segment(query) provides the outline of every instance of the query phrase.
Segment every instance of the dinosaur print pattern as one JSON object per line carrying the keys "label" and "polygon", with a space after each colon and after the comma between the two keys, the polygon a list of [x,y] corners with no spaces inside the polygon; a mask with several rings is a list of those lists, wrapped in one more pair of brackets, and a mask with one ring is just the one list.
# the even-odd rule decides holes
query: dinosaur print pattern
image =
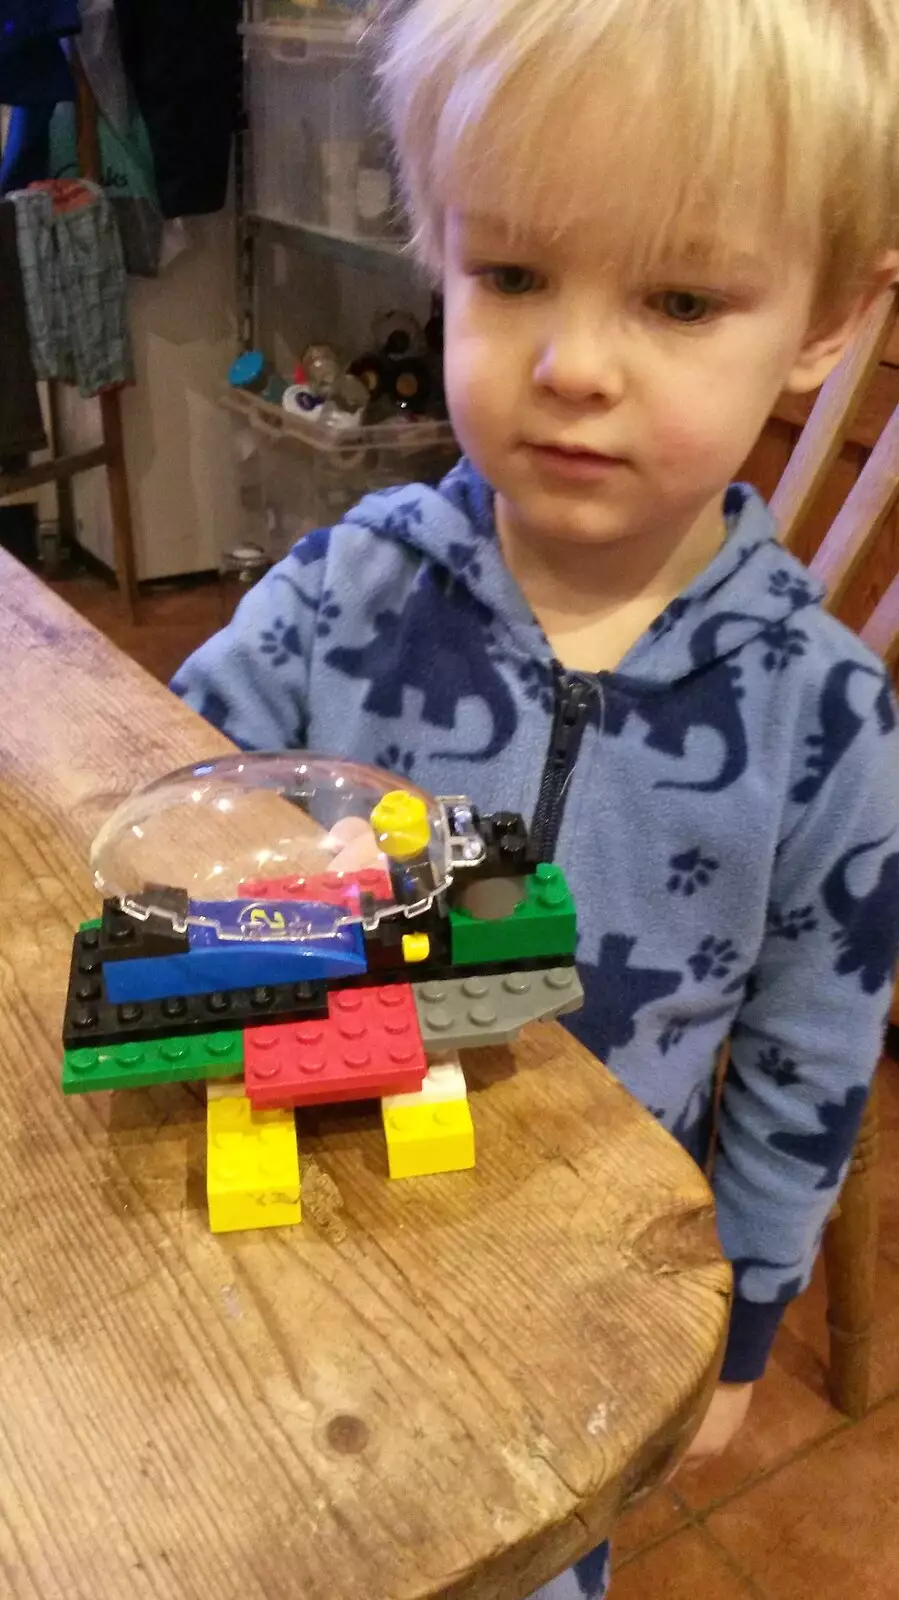
{"label": "dinosaur print pattern", "polygon": [[684,761],[690,734],[707,730],[718,736],[724,750],[718,772],[709,777],[680,780],[666,778],[656,779],[655,788],[717,793],[735,784],[745,771],[748,757],[747,733],[740,706],[744,696],[741,667],[720,655],[721,636],[726,629],[747,641],[764,626],[764,619],[741,613],[719,613],[705,619],[692,633],[689,651],[694,670],[661,696],[643,681],[619,673],[605,685],[603,731],[614,737],[620,736],[634,714],[647,726],[646,744],[649,748]]}
{"label": "dinosaur print pattern", "polygon": [[803,934],[814,932],[818,926],[818,917],[812,904],[794,908],[784,912],[773,902],[769,907],[767,921],[767,932],[771,938],[781,939],[794,944]]}
{"label": "dinosaur print pattern", "polygon": [[[758,1257],[745,1256],[732,1259],[731,1264],[733,1270],[736,1295],[751,1298],[747,1293],[747,1281],[753,1273],[759,1273],[765,1282],[773,1264]],[[805,1278],[801,1273],[794,1271],[799,1263],[794,1262],[783,1266],[779,1264],[777,1270],[781,1272],[792,1272],[793,1276],[779,1282],[777,1294],[773,1303],[786,1304],[802,1292],[805,1286]]]}
{"label": "dinosaur print pattern", "polygon": [[868,1085],[858,1085],[850,1089],[842,1101],[822,1103],[815,1108],[821,1130],[807,1135],[779,1130],[771,1134],[769,1142],[773,1148],[809,1165],[819,1167],[821,1174],[815,1186],[818,1190],[835,1190],[839,1185],[855,1139],[868,1091]]}
{"label": "dinosaur print pattern", "polygon": [[304,535],[291,549],[288,560],[303,569],[320,561],[327,555],[332,531],[328,528],[318,528]]}
{"label": "dinosaur print pattern", "polygon": [[277,668],[285,665],[293,657],[301,660],[303,653],[303,642],[297,625],[292,623],[288,624],[282,617],[278,616],[273,619],[271,626],[260,634],[260,650],[263,655],[269,658],[272,666]]}
{"label": "dinosaur print pattern", "polygon": [[668,893],[682,895],[686,898],[691,898],[698,890],[709,886],[714,876],[720,869],[720,862],[714,857],[705,854],[700,846],[693,846],[689,850],[677,853],[669,859],[670,876],[667,881]]}
{"label": "dinosaur print pattern", "polygon": [[776,672],[783,673],[796,660],[805,654],[809,637],[803,629],[791,628],[783,621],[772,624],[763,630],[759,637],[765,649],[762,659],[763,670],[770,673]]}
{"label": "dinosaur print pattern", "polygon": [[875,994],[892,979],[899,950],[899,933],[896,926],[896,909],[899,899],[899,853],[888,855],[881,861],[878,878],[873,888],[865,895],[854,895],[849,885],[850,869],[855,862],[881,848],[887,841],[882,839],[854,847],[843,854],[825,879],[823,894],[825,908],[839,927],[834,937],[839,953],[835,969],[840,976],[858,973],[862,989],[869,994]]}
{"label": "dinosaur print pattern", "polygon": [[682,972],[631,965],[630,959],[638,940],[621,933],[608,933],[603,937],[597,965],[579,964],[586,997],[583,1010],[566,1019],[573,1032],[587,1044],[605,1062],[615,1050],[625,1047],[634,1038],[637,1015],[641,1009],[676,992],[682,982]]}
{"label": "dinosaur print pattern", "polygon": [[398,744],[391,744],[375,755],[375,765],[386,771],[408,778],[412,775],[415,765],[415,752],[411,750],[402,750]]}
{"label": "dinosaur print pattern", "polygon": [[815,597],[811,586],[807,579],[798,574],[795,570],[780,568],[771,574],[769,581],[769,594],[776,599],[787,599],[794,608],[800,609],[813,603]]}
{"label": "dinosaur print pattern", "polygon": [[[491,715],[493,727],[489,742],[480,749],[461,752],[438,750],[430,753],[435,760],[452,757],[480,763],[493,760],[508,746],[515,734],[519,719],[511,691],[489,653],[485,639],[492,614],[444,574],[432,568],[423,571],[402,611],[387,609],[374,616],[374,634],[366,644],[336,646],[327,653],[327,664],[345,676],[370,682],[362,709],[381,717],[399,720],[403,716],[406,690],[419,690],[423,695],[422,720],[436,729],[455,730],[462,702],[471,697],[481,700]],[[435,672],[435,651],[440,648],[441,670]]]}
{"label": "dinosaur print pattern", "polygon": [[806,737],[806,773],[793,787],[791,797],[798,804],[807,804],[816,798],[835,769],[850,749],[864,727],[866,718],[855,709],[850,699],[850,686],[860,680],[873,680],[879,688],[873,707],[878,727],[883,734],[889,733],[895,725],[895,712],[889,683],[882,672],[858,662],[846,660],[830,668],[822,688],[818,711],[819,728]]}
{"label": "dinosaur print pattern", "polygon": [[707,1159],[711,1145],[714,1127],[714,1096],[709,1084],[697,1084],[692,1089],[684,1105],[674,1119],[662,1108],[651,1106],[647,1108],[663,1125],[699,1165],[703,1165]]}
{"label": "dinosaur print pattern", "polygon": [[[763,1077],[770,1078],[779,1088],[786,1089],[791,1088],[802,1082],[802,1076],[796,1062],[785,1053],[778,1044],[762,1047],[757,1053],[755,1061],[755,1071]],[[728,1082],[741,1092],[748,1093],[749,1087],[744,1076],[733,1057],[728,1062]]]}
{"label": "dinosaur print pattern", "polygon": [[709,979],[722,979],[730,977],[735,964],[739,959],[739,952],[731,940],[727,938],[717,938],[712,935],[707,935],[702,940],[697,950],[688,960],[688,964],[697,982],[704,982]]}

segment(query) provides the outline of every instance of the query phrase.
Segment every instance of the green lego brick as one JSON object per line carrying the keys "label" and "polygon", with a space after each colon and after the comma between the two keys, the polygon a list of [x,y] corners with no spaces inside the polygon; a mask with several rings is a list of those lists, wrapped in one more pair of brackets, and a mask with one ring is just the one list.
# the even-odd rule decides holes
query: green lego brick
{"label": "green lego brick", "polygon": [[95,918],[84,921],[79,924],[79,931],[82,932],[92,930],[98,930],[102,928],[102,918]]}
{"label": "green lego brick", "polygon": [[205,1035],[186,1035],[165,1039],[72,1049],[64,1052],[62,1087],[66,1094],[146,1087],[151,1085],[236,1075],[244,1070],[243,1032],[217,1032]]}
{"label": "green lego brick", "polygon": [[549,863],[542,863],[525,880],[525,898],[510,916],[494,920],[477,918],[463,908],[450,907],[451,939],[451,959],[454,966],[543,957],[573,956],[576,945],[576,915],[574,903],[561,868]]}

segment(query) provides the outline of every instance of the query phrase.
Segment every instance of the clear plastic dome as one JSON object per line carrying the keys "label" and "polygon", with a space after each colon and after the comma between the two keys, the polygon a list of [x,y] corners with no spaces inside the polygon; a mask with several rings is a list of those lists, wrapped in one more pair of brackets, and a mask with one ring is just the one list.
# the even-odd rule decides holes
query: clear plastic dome
{"label": "clear plastic dome", "polygon": [[111,815],[94,840],[90,860],[96,887],[137,919],[160,918],[177,932],[207,928],[215,939],[277,941],[327,937],[351,922],[373,927],[385,916],[422,911],[450,884],[454,863],[477,858],[471,839],[457,840],[439,800],[377,768],[326,757],[294,753],[233,755],[175,771],[136,792]]}

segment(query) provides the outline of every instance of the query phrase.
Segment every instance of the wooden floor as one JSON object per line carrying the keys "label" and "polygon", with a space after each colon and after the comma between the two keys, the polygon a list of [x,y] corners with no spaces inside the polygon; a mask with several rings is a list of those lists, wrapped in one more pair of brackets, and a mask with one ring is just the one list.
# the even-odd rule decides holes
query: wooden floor
{"label": "wooden floor", "polygon": [[54,581],[51,586],[76,610],[160,681],[168,682],[178,667],[197,646],[221,627],[227,618],[228,595],[216,578],[203,582],[180,582],[146,587],[139,602],[138,622],[134,625],[124,619],[117,592],[102,578],[86,574]]}
{"label": "wooden floor", "polygon": [[[864,1422],[850,1426],[829,1404],[826,1393],[826,1333],[824,1288],[820,1270],[809,1292],[792,1306],[777,1340],[768,1373],[757,1389],[748,1425],[724,1459],[676,1479],[673,1488],[662,1491],[624,1519],[618,1538],[612,1600],[894,1600],[899,1596],[899,1065],[886,1061],[883,1072],[883,1227],[879,1288],[879,1314],[874,1362],[874,1406]],[[122,624],[115,594],[97,579],[83,578],[53,585],[66,599],[158,678],[166,682],[187,654],[222,624],[222,596],[217,584],[152,590],[142,601],[139,627]]]}

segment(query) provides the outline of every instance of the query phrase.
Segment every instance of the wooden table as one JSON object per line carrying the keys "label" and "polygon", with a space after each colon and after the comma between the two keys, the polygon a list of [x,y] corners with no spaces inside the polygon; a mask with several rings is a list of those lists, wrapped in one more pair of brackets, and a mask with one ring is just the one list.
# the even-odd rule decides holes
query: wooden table
{"label": "wooden table", "polygon": [[559,1025],[532,1028],[514,1049],[474,1052],[466,1060],[480,1152],[475,1173],[390,1184],[377,1112],[357,1106],[301,1116],[305,1221],[298,1230],[211,1237],[204,1212],[204,1094],[191,1087],[63,1100],[59,1087],[59,1029],[73,926],[97,908],[85,863],[90,838],[108,811],[138,783],[228,746],[16,564],[0,552],[0,874],[5,908],[0,945],[0,1198],[0,1592],[6,1600],[412,1600],[435,1596],[519,1599],[609,1533],[623,1500],[656,1481],[695,1428],[716,1373],[730,1290],[705,1181],[679,1148]]}

